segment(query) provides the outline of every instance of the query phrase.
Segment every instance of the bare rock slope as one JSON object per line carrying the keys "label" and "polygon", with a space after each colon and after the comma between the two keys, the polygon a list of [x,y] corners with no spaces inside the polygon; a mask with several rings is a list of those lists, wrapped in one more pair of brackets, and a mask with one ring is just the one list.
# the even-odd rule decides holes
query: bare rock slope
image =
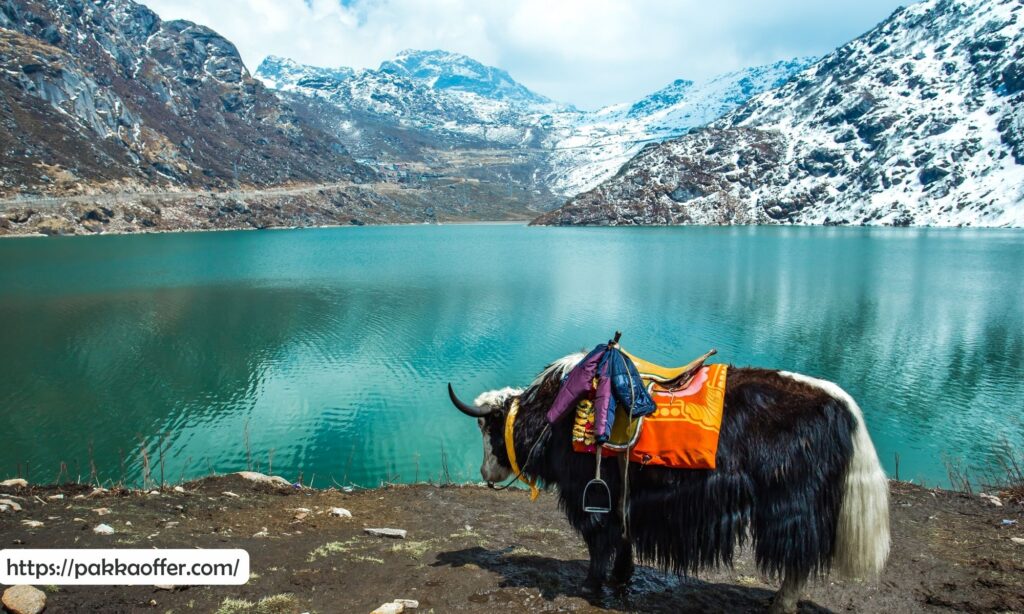
{"label": "bare rock slope", "polygon": [[369,169],[356,163],[337,139],[299,119],[299,113],[250,76],[233,44],[208,28],[185,21],[163,21],[146,7],[127,0],[4,0],[0,5],[0,193],[76,193],[147,186],[217,188],[244,184],[262,186],[284,182],[363,181],[374,177]]}

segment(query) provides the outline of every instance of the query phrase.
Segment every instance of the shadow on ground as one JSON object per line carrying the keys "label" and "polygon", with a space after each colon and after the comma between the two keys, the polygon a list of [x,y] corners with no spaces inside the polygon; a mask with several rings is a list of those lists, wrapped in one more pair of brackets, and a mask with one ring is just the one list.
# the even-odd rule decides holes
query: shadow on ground
{"label": "shadow on ground", "polygon": [[[614,610],[685,613],[711,613],[762,612],[766,610],[774,593],[766,589],[731,584],[707,582],[691,577],[680,577],[647,567],[638,567],[629,588],[615,590],[605,588],[599,595],[582,589],[588,563],[582,560],[566,561],[538,555],[517,553],[513,547],[491,550],[478,546],[459,550],[438,553],[434,567],[463,567],[469,564],[500,575],[499,588],[528,588],[537,590],[545,601],[552,601],[560,596],[582,598],[595,607]],[[801,614],[825,614],[833,611],[803,600],[800,605]],[[488,594],[478,594],[482,604],[489,601]]]}

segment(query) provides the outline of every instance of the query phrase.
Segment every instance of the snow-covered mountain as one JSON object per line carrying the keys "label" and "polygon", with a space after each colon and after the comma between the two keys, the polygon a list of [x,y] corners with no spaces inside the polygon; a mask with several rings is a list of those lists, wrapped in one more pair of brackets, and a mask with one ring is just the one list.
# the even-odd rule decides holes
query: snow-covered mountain
{"label": "snow-covered mountain", "polygon": [[255,75],[267,85],[282,91],[323,99],[346,111],[372,116],[378,121],[433,132],[444,136],[461,135],[506,146],[525,146],[538,137],[536,116],[549,111],[558,112],[572,108],[551,102],[512,80],[506,72],[483,65],[463,55],[438,51],[409,51],[381,64],[379,69],[324,68],[298,64],[288,59],[270,56],[259,65]]}
{"label": "snow-covered mountain", "polygon": [[[491,147],[535,167],[528,173],[532,187],[557,199],[583,191],[608,178],[645,144],[677,136],[716,118],[759,93],[778,86],[812,62],[811,58],[790,60],[728,73],[702,83],[680,80],[636,102],[610,106],[594,112],[584,112],[536,94],[512,79],[507,72],[482,64],[466,56],[449,52],[407,50],[373,70],[304,66],[287,59],[270,56],[261,63],[255,74],[266,84],[281,91],[324,99],[351,115],[350,123],[363,137],[373,138],[365,127],[368,117],[376,127],[389,125],[417,131],[418,140],[429,146],[432,139],[442,139],[444,149]],[[358,141],[346,144],[354,151],[361,149]]]}
{"label": "snow-covered mountain", "polygon": [[553,146],[551,185],[556,192],[571,195],[588,190],[612,176],[646,144],[680,136],[690,129],[714,120],[760,93],[778,87],[813,62],[815,58],[797,58],[727,73],[699,83],[680,79],[632,104],[626,103],[606,107],[592,113],[569,115],[567,125],[560,130]]}
{"label": "snow-covered mountain", "polygon": [[512,79],[506,71],[485,65],[465,55],[440,50],[422,51],[409,49],[401,52],[392,60],[383,62],[379,70],[419,81],[434,89],[470,93],[488,99],[501,100],[527,105],[544,105],[553,101],[535,93]]}
{"label": "snow-covered mountain", "polygon": [[616,176],[535,221],[544,224],[703,224],[766,223],[1024,226],[1024,4],[1017,0],[927,0],[898,11],[871,31],[836,50],[776,90],[761,94],[707,127],[642,150]]}
{"label": "snow-covered mountain", "polygon": [[264,82],[268,87],[276,89],[286,89],[298,86],[305,87],[321,87],[343,81],[353,76],[355,72],[352,68],[347,67],[327,68],[300,64],[290,59],[276,56],[268,56],[261,64],[255,76]]}

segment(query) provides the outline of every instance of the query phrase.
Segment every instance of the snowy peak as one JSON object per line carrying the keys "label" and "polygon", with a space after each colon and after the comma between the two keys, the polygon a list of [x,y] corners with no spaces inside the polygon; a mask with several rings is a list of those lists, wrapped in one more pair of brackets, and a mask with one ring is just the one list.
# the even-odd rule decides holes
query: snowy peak
{"label": "snowy peak", "polygon": [[638,101],[631,106],[627,114],[630,117],[649,115],[659,110],[678,104],[692,87],[695,82],[678,78],[669,85]]}
{"label": "snowy peak", "polygon": [[272,55],[266,57],[258,66],[255,76],[264,82],[268,87],[286,90],[296,87],[321,87],[338,83],[352,77],[354,73],[353,69],[347,67],[329,68],[301,64],[290,59]]}
{"label": "snowy peak", "polygon": [[555,146],[553,171],[550,180],[555,189],[561,193],[572,195],[588,190],[612,176],[634,155],[646,145],[685,134],[690,129],[707,124],[742,104],[755,95],[779,86],[812,64],[814,57],[787,60],[731,72],[700,82],[680,79],[630,105],[615,105],[575,117],[571,125],[561,132],[562,137]]}
{"label": "snowy peak", "polygon": [[690,117],[684,122],[689,127],[701,125],[715,119],[760,93],[780,87],[794,75],[806,69],[817,60],[813,57],[801,57],[729,72],[698,83],[680,78],[662,89],[634,103],[626,115],[631,118],[637,118],[668,114]]}
{"label": "snowy peak", "polygon": [[382,63],[378,70],[414,79],[436,89],[471,93],[489,99],[532,105],[551,103],[550,99],[535,93],[517,82],[505,71],[498,68],[487,66],[465,55],[439,50],[426,51],[406,50],[401,52],[393,59]]}

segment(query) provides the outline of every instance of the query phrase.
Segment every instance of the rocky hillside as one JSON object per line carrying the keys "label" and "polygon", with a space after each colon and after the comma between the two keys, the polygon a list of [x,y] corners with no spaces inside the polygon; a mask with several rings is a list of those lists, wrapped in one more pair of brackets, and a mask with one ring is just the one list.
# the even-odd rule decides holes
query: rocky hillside
{"label": "rocky hillside", "polygon": [[760,223],[1024,226],[1024,38],[1024,5],[1018,0],[928,0],[897,11],[877,27],[825,57],[779,89],[758,96],[707,127],[662,144],[647,146],[611,179],[534,222],[542,224],[594,224],[599,225]]}
{"label": "rocky hillside", "polygon": [[144,187],[201,187],[256,186],[295,182],[364,182],[376,176],[369,168],[355,163],[338,139],[301,121],[294,106],[283,102],[249,74],[232,44],[208,28],[185,21],[163,21],[146,7],[127,0],[5,0],[0,9],[0,195],[41,193],[58,194]]}

